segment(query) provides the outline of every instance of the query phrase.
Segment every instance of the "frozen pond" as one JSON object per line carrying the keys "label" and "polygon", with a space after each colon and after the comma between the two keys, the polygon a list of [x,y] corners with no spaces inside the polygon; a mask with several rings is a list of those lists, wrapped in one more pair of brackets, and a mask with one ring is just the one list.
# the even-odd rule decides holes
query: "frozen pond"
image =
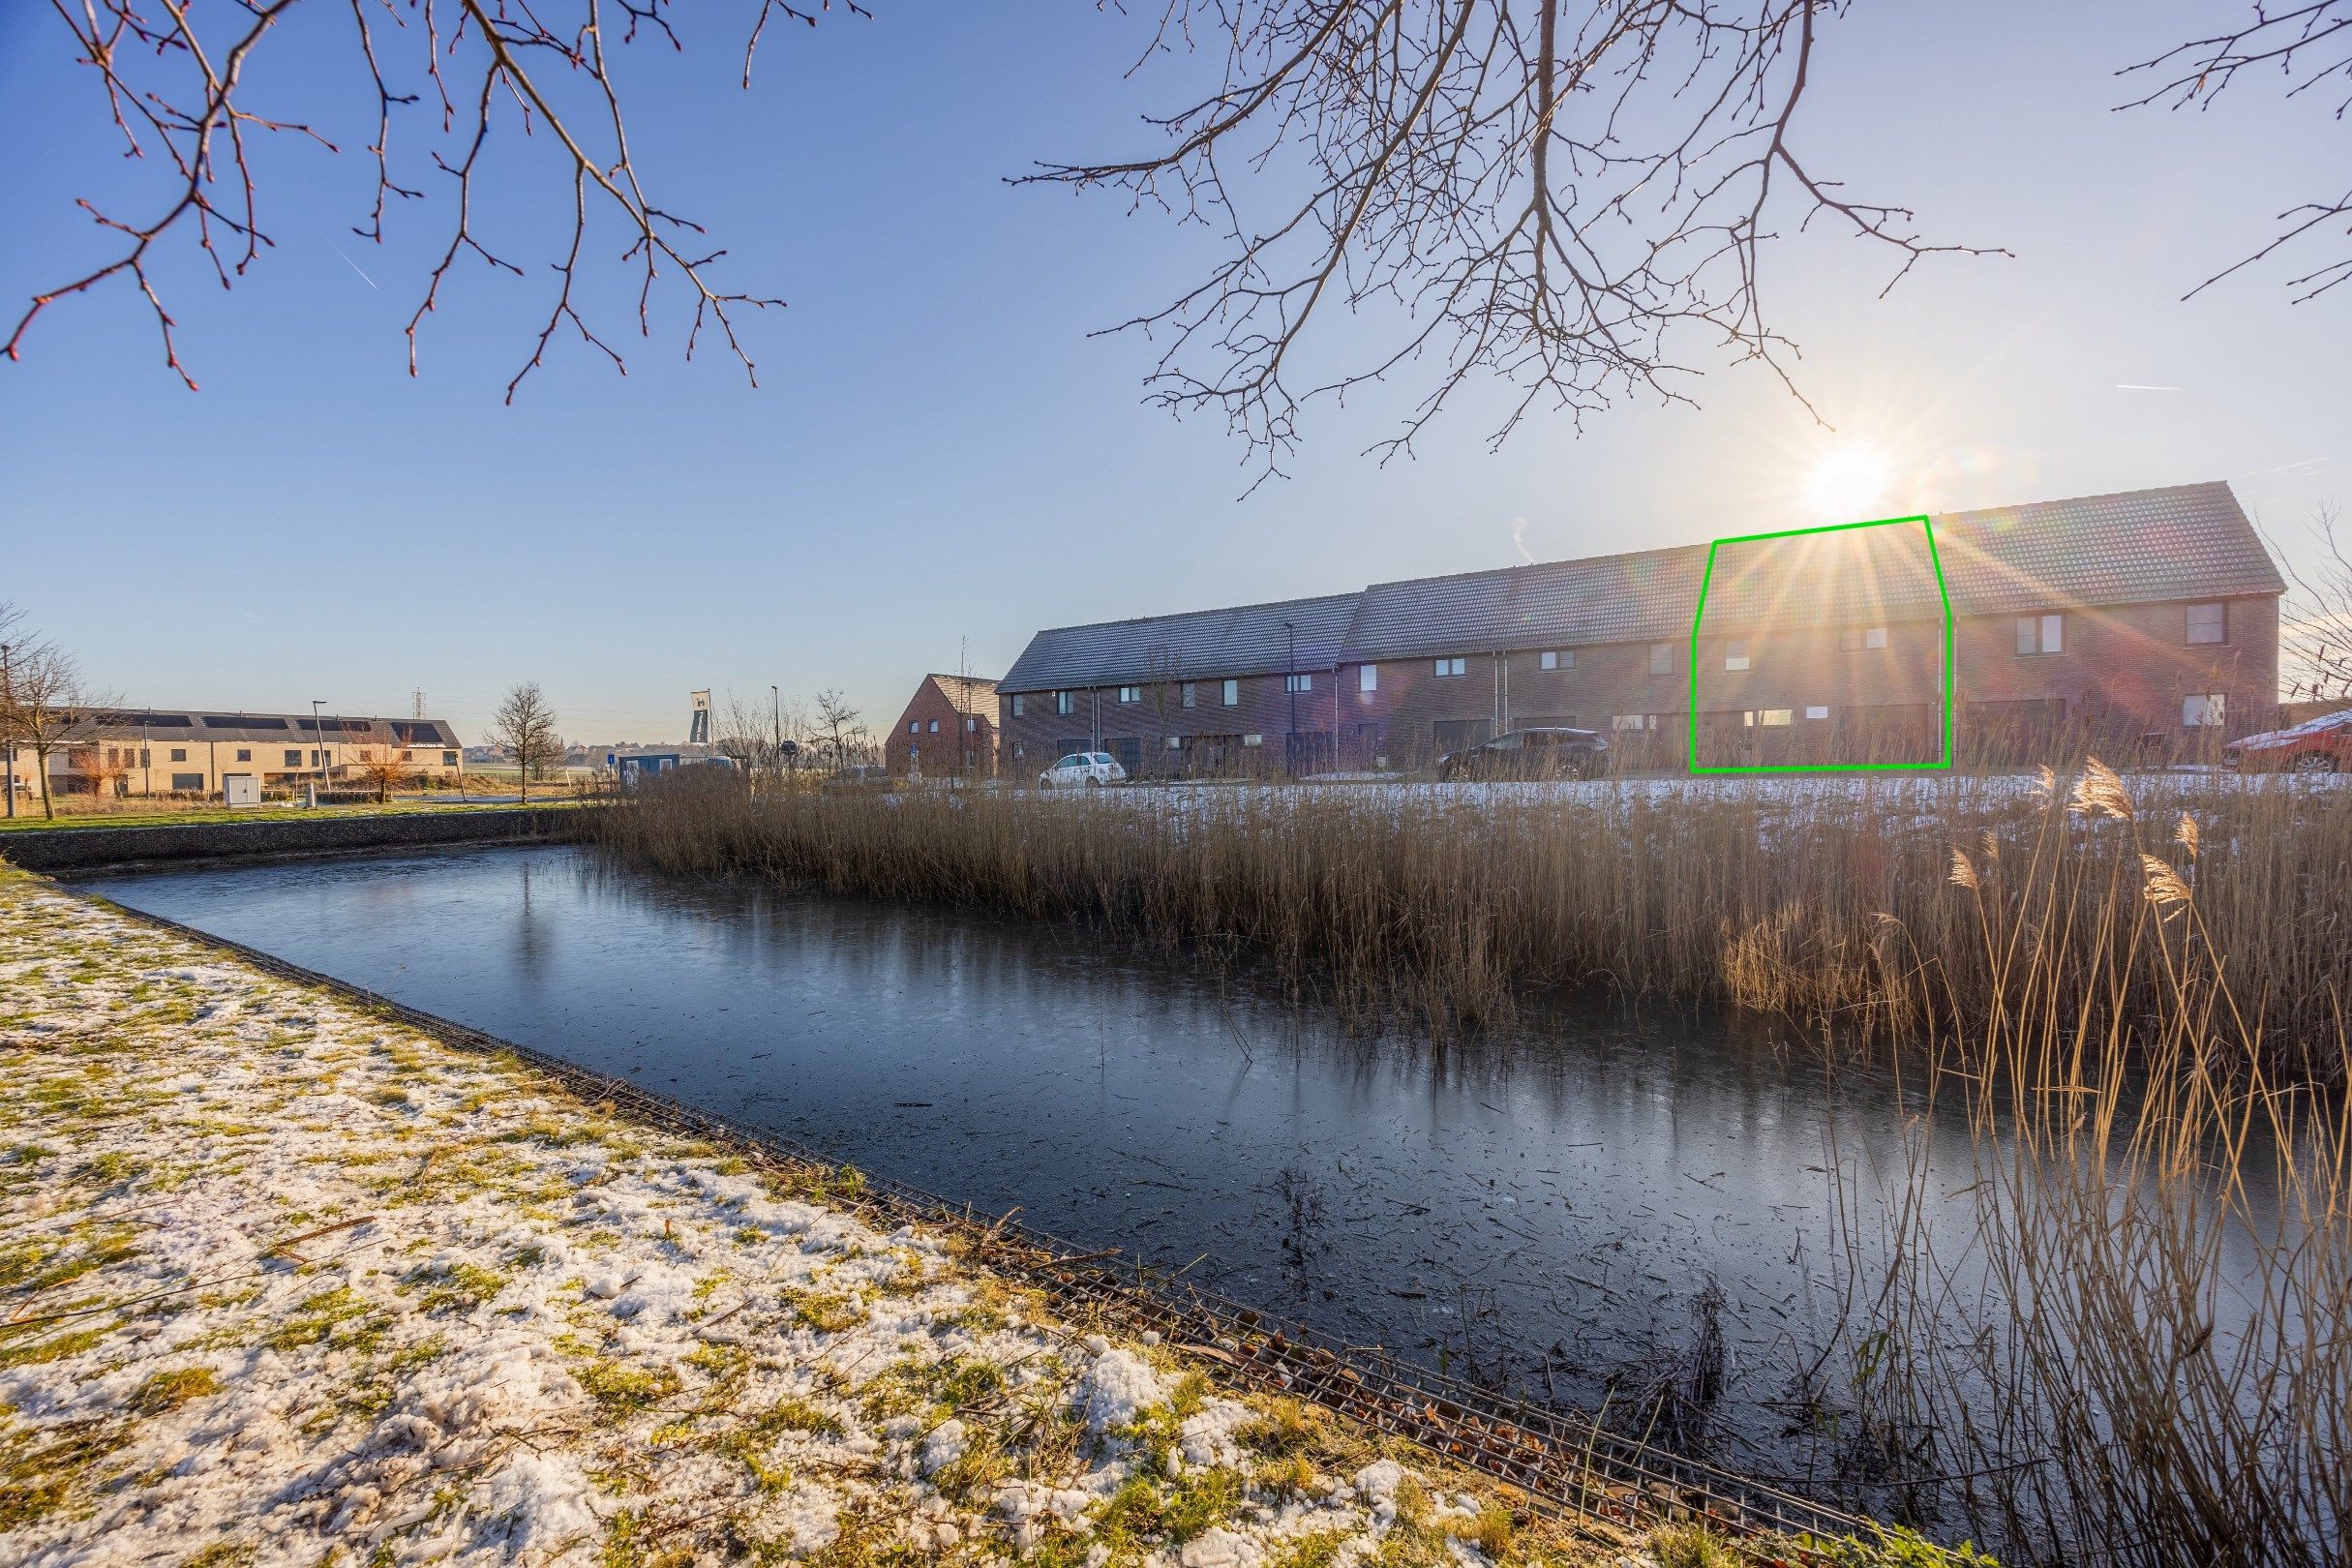
{"label": "frozen pond", "polygon": [[499,1036],[776,1130],[843,1160],[1094,1246],[1180,1269],[1232,1296],[1431,1363],[1586,1408],[1625,1406],[1704,1353],[1720,1322],[1723,1396],[1679,1436],[1722,1461],[1835,1495],[1828,1437],[1786,1431],[1785,1402],[1837,1318],[1843,1282],[1828,1170],[1893,1155],[1906,1099],[1883,1072],[1824,1065],[1774,1025],[1573,1008],[1525,1039],[1434,1051],[1413,1040],[1366,1040],[1245,980],[1109,955],[1056,929],[728,883],[679,882],[605,866],[585,850],[555,846],[125,874],[85,884],[114,899],[240,941]]}

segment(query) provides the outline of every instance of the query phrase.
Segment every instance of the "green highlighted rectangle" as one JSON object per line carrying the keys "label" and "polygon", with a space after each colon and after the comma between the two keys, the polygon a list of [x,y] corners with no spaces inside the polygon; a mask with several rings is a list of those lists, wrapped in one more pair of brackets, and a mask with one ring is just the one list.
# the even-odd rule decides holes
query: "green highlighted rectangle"
{"label": "green highlighted rectangle", "polygon": [[[1955,623],[1946,581],[1930,519],[1925,514],[1846,524],[1828,525],[1721,538],[1710,542],[1690,638],[1690,702],[1686,727],[1691,773],[1697,774],[1756,773],[1829,773],[1937,770],[1951,769],[1954,749]],[[1800,764],[1747,764],[1702,766],[1699,757],[1701,723],[1699,688],[1701,628],[1720,547],[1860,529],[1915,525],[1922,528],[1942,608],[1943,633],[1941,640],[1942,753],[1939,761],[1919,762]]]}

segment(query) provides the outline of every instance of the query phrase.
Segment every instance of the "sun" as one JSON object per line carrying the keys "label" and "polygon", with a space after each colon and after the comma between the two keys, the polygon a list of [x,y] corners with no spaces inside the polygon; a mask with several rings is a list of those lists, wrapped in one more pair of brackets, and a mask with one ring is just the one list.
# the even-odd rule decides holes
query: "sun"
{"label": "sun", "polygon": [[1891,473],[1890,466],[1879,452],[1865,446],[1844,445],[1829,452],[1817,464],[1805,487],[1802,503],[1813,522],[1839,523],[1876,520],[1883,512]]}

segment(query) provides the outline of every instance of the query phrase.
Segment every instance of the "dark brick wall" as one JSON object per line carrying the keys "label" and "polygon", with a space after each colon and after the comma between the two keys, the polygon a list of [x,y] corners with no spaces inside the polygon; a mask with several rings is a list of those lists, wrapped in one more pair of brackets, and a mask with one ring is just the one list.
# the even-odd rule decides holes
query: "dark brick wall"
{"label": "dark brick wall", "polygon": [[[922,773],[929,778],[949,777],[962,771],[985,775],[996,771],[997,725],[988,715],[977,715],[978,730],[966,730],[967,715],[959,710],[936,678],[926,677],[886,739],[885,754],[888,770],[894,777],[906,777],[920,759]],[[909,734],[909,724],[918,725],[918,733]]]}
{"label": "dark brick wall", "polygon": [[[2271,722],[2277,710],[2278,615],[2276,599],[2230,600],[2225,645],[2188,646],[2186,603],[2066,612],[2063,653],[2017,655],[2014,616],[1965,618],[1956,624],[1956,739],[1963,753],[2039,755],[2037,725],[2111,746],[2150,744],[2167,756],[2194,756]],[[1450,743],[1471,742],[1503,728],[1560,721],[1609,733],[1621,766],[1678,767],[1686,761],[1691,684],[1687,637],[1669,645],[1669,674],[1652,674],[1649,643],[1577,647],[1572,669],[1542,670],[1541,650],[1463,651],[1465,674],[1439,678],[1433,657],[1380,662],[1375,692],[1363,692],[1359,665],[1312,673],[1314,690],[1298,698],[1303,768],[1425,767]],[[1886,648],[1844,649],[1838,627],[1747,633],[1749,670],[1726,670],[1726,635],[1701,638],[1699,682],[1703,761],[1725,764],[1933,760],[1941,753],[1940,621],[1890,624]],[[1182,709],[1175,684],[1143,687],[1139,703],[1119,705],[1114,689],[1075,692],[1073,713],[1056,717],[1052,692],[1027,694],[1021,717],[1000,697],[1007,776],[1034,777],[1071,741],[1123,752],[1116,740],[1134,739],[1147,772],[1280,769],[1290,721],[1282,676],[1244,678],[1239,708],[1221,707],[1219,681],[1198,681],[1196,707]],[[2183,698],[2210,691],[2226,697],[2226,723],[2213,732],[2183,727]],[[1261,734],[1263,745],[1216,755],[1193,737]],[[1743,713],[1790,710],[1787,727],[1746,724]],[[1655,716],[1655,728],[1617,731],[1618,716]],[[1186,744],[1170,753],[1160,739],[1172,734]]]}
{"label": "dark brick wall", "polygon": [[78,871],[118,864],[335,854],[461,843],[564,840],[585,835],[598,808],[451,808],[393,815],[312,817],[274,813],[265,820],[139,827],[20,829],[0,835],[0,857],[22,869],[45,872]]}

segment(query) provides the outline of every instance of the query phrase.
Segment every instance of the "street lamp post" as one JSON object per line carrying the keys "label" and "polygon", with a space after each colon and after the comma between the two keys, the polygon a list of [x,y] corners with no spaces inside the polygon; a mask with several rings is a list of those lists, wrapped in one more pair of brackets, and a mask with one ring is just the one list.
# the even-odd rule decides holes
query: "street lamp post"
{"label": "street lamp post", "polygon": [[782,740],[780,719],[780,692],[776,683],[771,683],[771,741],[772,745],[770,765],[771,771],[780,771],[782,757]]}
{"label": "street lamp post", "polygon": [[315,749],[313,753],[314,769],[317,775],[317,782],[314,787],[312,805],[317,805],[317,793],[325,784],[323,734],[321,718],[322,700],[314,699],[313,703],[314,709],[314,725],[313,734]]}
{"label": "street lamp post", "polygon": [[1295,647],[1295,623],[1286,619],[1282,622],[1288,635],[1285,683],[1288,700],[1288,730],[1285,746],[1285,769],[1294,771],[1296,767],[1297,709],[1297,679]]}

